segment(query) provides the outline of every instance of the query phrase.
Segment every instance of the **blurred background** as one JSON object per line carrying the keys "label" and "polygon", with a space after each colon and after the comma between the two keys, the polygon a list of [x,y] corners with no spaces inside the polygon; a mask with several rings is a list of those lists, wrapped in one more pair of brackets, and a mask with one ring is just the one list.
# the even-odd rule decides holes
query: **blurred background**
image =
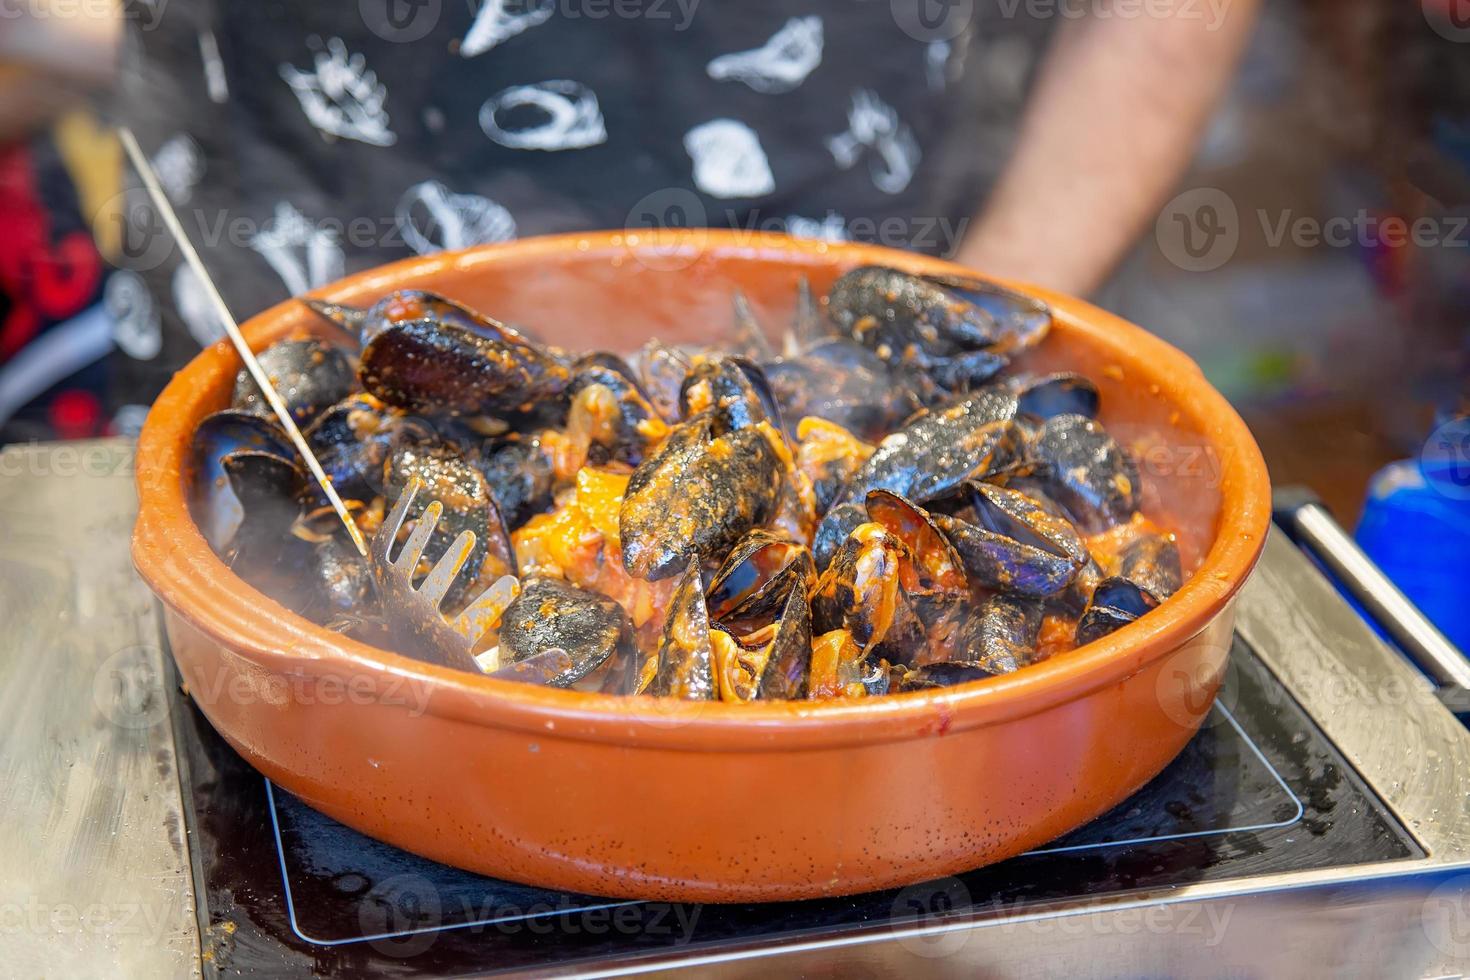
{"label": "blurred background", "polygon": [[[1187,350],[1245,414],[1261,442],[1277,482],[1310,484],[1349,527],[1357,521],[1373,474],[1391,461],[1418,456],[1439,413],[1453,412],[1465,389],[1470,276],[1470,8],[1460,0],[1268,0],[1251,26],[1245,48],[1196,145],[1187,172],[1170,187],[1093,299]],[[0,439],[11,441],[134,433],[167,373],[218,330],[198,313],[198,292],[176,275],[160,287],[130,270],[125,244],[123,164],[112,125],[129,114],[117,101],[145,99],[161,113],[188,94],[232,114],[229,18],[208,4],[30,1],[7,5],[0,31]],[[982,18],[959,39],[936,50],[941,79],[955,77],[952,48],[963,42],[969,51],[966,77],[980,79],[994,102],[1018,102],[1049,42],[1049,27],[994,29]],[[185,133],[169,139],[164,125],[151,141],[156,163],[185,199],[194,187],[229,195],[240,178],[212,165],[209,138]],[[863,237],[850,217],[833,210],[784,219],[793,234]],[[1005,148],[1015,136],[1015,114],[985,117],[976,137]],[[525,219],[484,228],[473,242],[543,230]],[[501,26],[529,23],[546,7],[500,3]],[[410,252],[365,251],[347,255],[346,270]],[[278,297],[255,291],[239,302],[239,319]],[[167,57],[148,57],[168,43],[189,56],[190,75]],[[294,285],[305,287],[338,270],[327,260]],[[250,4],[249,17],[285,16],[277,5]],[[175,339],[169,327],[192,302],[197,307]],[[466,29],[450,22],[451,51]],[[480,16],[474,4],[445,18]],[[677,71],[678,59],[666,58],[656,70]],[[1060,220],[1040,207],[1038,221]]]}

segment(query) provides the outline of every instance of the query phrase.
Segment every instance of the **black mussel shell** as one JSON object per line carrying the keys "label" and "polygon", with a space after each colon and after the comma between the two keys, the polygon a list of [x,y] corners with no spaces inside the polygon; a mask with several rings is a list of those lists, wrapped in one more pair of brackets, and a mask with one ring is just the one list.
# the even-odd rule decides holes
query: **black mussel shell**
{"label": "black mussel shell", "polygon": [[[349,395],[355,387],[355,377],[351,359],[342,349],[316,339],[300,339],[277,342],[258,354],[257,360],[297,424],[304,426],[326,409]],[[243,412],[274,418],[273,411],[248,372],[242,369],[237,376],[231,406]]]}
{"label": "black mussel shell", "polygon": [[542,682],[553,686],[566,687],[597,669],[630,637],[631,629],[626,614],[616,601],[601,594],[577,588],[560,579],[533,577],[525,582],[519,596],[503,611],[499,632],[500,662],[508,666],[530,660],[552,649],[562,650],[567,659],[562,666]]}

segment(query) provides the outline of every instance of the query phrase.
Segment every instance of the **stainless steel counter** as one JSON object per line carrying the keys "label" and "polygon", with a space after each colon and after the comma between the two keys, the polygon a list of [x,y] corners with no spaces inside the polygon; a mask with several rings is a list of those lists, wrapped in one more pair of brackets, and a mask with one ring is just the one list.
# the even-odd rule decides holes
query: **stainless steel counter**
{"label": "stainless steel counter", "polygon": [[133,571],[128,551],[134,505],[131,444],[113,440],[10,448],[0,455],[0,807],[4,830],[0,845],[0,973],[13,976],[182,976],[200,973],[200,951],[174,748],[162,678],[163,654],[153,598]]}
{"label": "stainless steel counter", "polygon": [[[1420,860],[1203,883],[1100,901],[1083,898],[1020,910],[998,908],[930,924],[861,930],[840,938],[724,947],[713,953],[688,950],[633,965],[599,964],[608,974],[695,965],[728,975],[793,971],[903,977],[918,971],[943,975],[1298,975],[1445,976],[1470,971],[1470,738],[1417,672],[1375,638],[1304,558],[1278,534],[1240,603],[1239,631],[1428,853]],[[119,441],[11,448],[0,454],[0,680],[4,738],[0,745],[0,810],[7,832],[0,847],[0,974],[175,977],[208,972],[210,941],[200,942],[162,651],[152,598],[132,570],[127,551],[133,508],[131,446]]]}

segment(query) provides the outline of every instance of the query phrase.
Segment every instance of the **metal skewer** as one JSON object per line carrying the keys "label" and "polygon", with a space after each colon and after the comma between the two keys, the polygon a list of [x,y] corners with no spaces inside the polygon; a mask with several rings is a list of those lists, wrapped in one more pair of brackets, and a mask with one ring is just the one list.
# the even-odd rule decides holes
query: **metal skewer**
{"label": "metal skewer", "polygon": [[345,525],[352,540],[361,555],[368,556],[367,545],[359,529],[276,391],[248,345],[230,311],[189,239],[161,187],[151,164],[143,153],[130,129],[123,127],[118,131],[123,145],[154,206],[179,247],[186,261],[202,284],[241,359],[335,511]]}

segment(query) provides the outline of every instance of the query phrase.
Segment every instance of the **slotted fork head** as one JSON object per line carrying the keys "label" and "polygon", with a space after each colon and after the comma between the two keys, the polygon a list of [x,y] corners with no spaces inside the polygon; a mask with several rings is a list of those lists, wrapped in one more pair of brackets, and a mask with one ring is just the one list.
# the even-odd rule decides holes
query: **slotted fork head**
{"label": "slotted fork head", "polygon": [[423,483],[412,477],[372,539],[368,555],[384,618],[398,652],[421,660],[476,673],[482,672],[472,655],[473,645],[520,591],[514,576],[504,576],[467,604],[451,623],[439,607],[473,550],[477,538],[471,530],[462,531],[415,589],[414,578],[424,551],[443,512],[442,502],[434,499],[427,504],[396,558],[391,557],[391,548]]}

